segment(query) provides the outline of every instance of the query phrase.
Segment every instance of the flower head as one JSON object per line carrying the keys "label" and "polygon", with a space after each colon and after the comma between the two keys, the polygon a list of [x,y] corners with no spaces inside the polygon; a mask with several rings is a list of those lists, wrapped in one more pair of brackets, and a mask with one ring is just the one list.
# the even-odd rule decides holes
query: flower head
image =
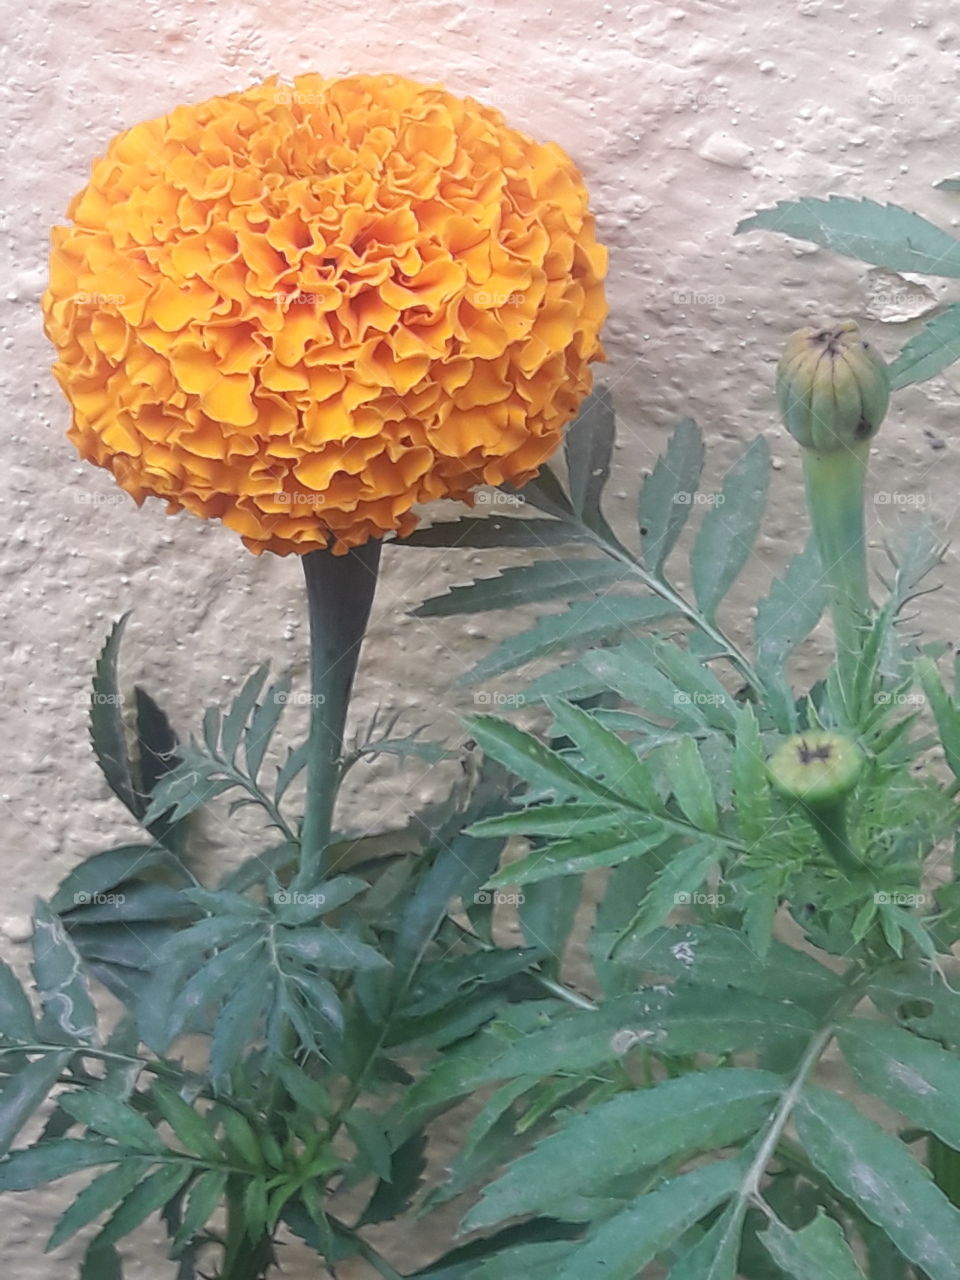
{"label": "flower head", "polygon": [[855,322],[848,320],[832,326],[800,329],[791,335],[777,369],[777,395],[784,423],[801,446],[823,454],[864,446],[878,430],[886,414],[890,397],[890,376],[881,354],[862,337]]}
{"label": "flower head", "polygon": [[339,552],[391,531],[411,532],[416,504],[441,497],[465,499],[476,484],[525,483],[554,449],[590,384],[589,361],[602,358],[605,252],[597,243],[586,191],[575,165],[556,144],[539,144],[507,126],[497,111],[397,76],[360,76],[331,81],[305,74],[288,87],[272,81],[143,122],[114,139],[68,210],[73,225],[55,228],[45,309],[46,330],[58,351],[55,374],[73,409],[70,437],[84,457],[108,469],[138,502],[151,495],[236,529],[251,549],[303,553],[331,544]]}

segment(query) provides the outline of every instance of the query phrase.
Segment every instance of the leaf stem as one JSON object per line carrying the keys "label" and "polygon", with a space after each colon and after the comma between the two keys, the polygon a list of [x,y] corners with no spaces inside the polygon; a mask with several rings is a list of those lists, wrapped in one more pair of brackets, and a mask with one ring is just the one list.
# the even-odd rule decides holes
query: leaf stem
{"label": "leaf stem", "polygon": [[746,1173],[738,1194],[738,1201],[742,1206],[748,1202],[761,1203],[760,1181],[780,1141],[809,1076],[835,1035],[839,1020],[858,1004],[868,983],[868,975],[858,972],[856,979],[845,989],[831,1009],[828,1021],[814,1034],[801,1057],[788,1087],[782,1096],[761,1143]]}
{"label": "leaf stem", "polygon": [[762,694],[764,690],[763,681],[747,657],[732,640],[673,588],[668,582],[649,573],[631,553],[618,540],[608,541],[582,522],[578,522],[579,526],[595,545],[609,556],[625,566],[652,591],[674,607],[678,612],[712,640],[723,654],[730,660],[753,690]]}
{"label": "leaf stem", "polygon": [[306,772],[306,807],[300,834],[301,856],[297,885],[310,888],[322,878],[324,853],[330,841],[339,778],[344,729],[354,677],[376,587],[382,544],[379,539],[372,539],[340,556],[325,548],[302,556],[306,584],[310,638],[310,728]]}

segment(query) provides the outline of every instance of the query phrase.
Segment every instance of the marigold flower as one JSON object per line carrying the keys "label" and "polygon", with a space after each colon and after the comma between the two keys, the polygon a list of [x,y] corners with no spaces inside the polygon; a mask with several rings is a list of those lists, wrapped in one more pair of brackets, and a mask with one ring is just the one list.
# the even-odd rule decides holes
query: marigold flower
{"label": "marigold flower", "polygon": [[558,145],[537,143],[507,126],[497,110],[397,76],[360,76],[332,81],[306,74],[287,87],[274,80],[145,122],[115,138],[68,210],[73,226],[55,228],[45,311],[47,333],[59,352],[54,372],[73,409],[70,437],[85,458],[109,469],[138,503],[151,494],[237,530],[251,550],[305,553],[331,543],[337,552],[415,525],[414,504],[442,497],[465,499],[476,484],[525,483],[552,452],[590,385],[589,361],[603,358],[598,336],[606,311],[602,283],[606,262],[578,169]]}

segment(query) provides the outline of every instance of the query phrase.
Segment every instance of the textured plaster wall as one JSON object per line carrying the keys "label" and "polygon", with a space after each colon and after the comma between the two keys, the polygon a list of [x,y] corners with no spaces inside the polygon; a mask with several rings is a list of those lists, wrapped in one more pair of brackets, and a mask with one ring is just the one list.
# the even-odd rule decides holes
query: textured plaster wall
{"label": "textured plaster wall", "polygon": [[[456,0],[183,0],[40,0],[32,6],[5,0],[9,64],[0,93],[9,114],[3,138],[7,172],[2,334],[4,412],[0,563],[7,642],[2,669],[0,945],[21,965],[32,895],[48,893],[79,857],[135,834],[101,783],[87,746],[83,703],[92,661],[111,619],[135,603],[124,669],[162,697],[181,729],[195,725],[205,698],[226,695],[256,658],[304,673],[305,634],[296,561],[248,556],[228,532],[150,504],[139,513],[102,472],[80,465],[63,435],[68,413],[52,380],[39,317],[48,230],[113,132],[181,102],[239,88],[270,73],[400,71],[497,104],[517,127],[564,144],[585,171],[611,257],[607,382],[614,390],[623,423],[610,511],[625,522],[635,488],[677,417],[692,413],[707,433],[716,480],[739,442],[765,432],[777,457],[772,506],[745,588],[760,590],[805,537],[796,460],[771,411],[771,366],[786,333],[812,316],[853,314],[891,355],[941,294],[763,234],[732,238],[739,216],[784,196],[833,192],[901,201],[946,225],[956,224],[960,203],[930,186],[958,169],[956,94],[960,24],[948,5],[917,0],[685,0],[681,4]],[[411,724],[430,718],[437,736],[454,732],[471,695],[449,692],[451,681],[511,623],[508,618],[440,625],[404,616],[416,601],[498,559],[401,550],[390,552],[367,649],[359,708],[403,707]],[[924,389],[901,394],[875,451],[877,489],[925,496],[949,525],[959,484],[954,412],[960,373],[950,372]],[[59,1197],[47,1194],[5,1203],[0,1262],[6,1273],[46,1280],[73,1273],[68,1253],[39,1256]],[[392,823],[440,791],[439,775],[416,769],[400,784],[377,774],[375,803],[353,808],[355,822]],[[936,635],[950,638],[958,586],[953,559],[930,617]],[[147,1232],[130,1277],[166,1276]],[[873,507],[871,535],[878,542],[894,507]],[[211,857],[226,837],[210,819]]]}

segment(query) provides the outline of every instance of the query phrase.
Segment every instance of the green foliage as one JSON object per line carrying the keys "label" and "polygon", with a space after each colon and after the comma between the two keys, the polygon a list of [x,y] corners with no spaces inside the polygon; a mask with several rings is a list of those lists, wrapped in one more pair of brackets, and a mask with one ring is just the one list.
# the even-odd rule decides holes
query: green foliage
{"label": "green foliage", "polygon": [[[279,1267],[283,1232],[302,1238],[332,1273],[349,1261],[398,1280],[390,1255],[424,1221],[444,1227],[455,1204],[468,1237],[413,1274],[431,1280],[647,1280],[954,1280],[960,1248],[960,1003],[946,953],[960,937],[956,864],[933,880],[956,826],[960,730],[956,685],[901,623],[944,552],[936,532],[919,525],[890,544],[884,598],[865,622],[842,680],[834,664],[815,687],[796,692],[786,666],[824,614],[823,567],[811,542],[769,586],[748,628],[728,601],[759,536],[769,475],[766,444],[756,441],[731,460],[719,492],[701,492],[704,446],[695,423],[681,422],[639,492],[635,529],[613,529],[603,509],[615,433],[609,397],[598,392],[568,433],[562,467],[503,497],[510,512],[436,525],[406,540],[411,547],[514,548],[526,562],[500,567],[420,605],[416,615],[437,620],[528,605],[547,610],[478,659],[462,684],[508,676],[530,722],[474,714],[460,756],[380,709],[353,730],[335,764],[336,784],[363,759],[461,769],[448,797],[388,828],[334,836],[323,851],[324,875],[304,872],[291,786],[307,765],[306,743],[274,752],[292,681],[257,667],[225,709],[207,709],[200,737],[181,743],[158,705],[141,690],[126,724],[118,678],[119,622],[97,663],[91,733],[107,782],[147,834],[79,860],[35,917],[32,992],[0,964],[0,1191],[27,1193],[72,1173],[89,1179],[57,1221],[47,1247],[87,1240],[79,1280],[120,1278],[124,1238],[155,1217],[165,1228],[171,1277],[259,1280]],[[803,808],[774,792],[766,762],[784,735],[823,728],[855,738],[867,761],[844,815],[847,860],[838,862]],[[781,229],[876,258],[909,233],[913,256],[944,250],[935,228],[876,205],[836,200],[788,208]],[[194,815],[222,795],[264,817],[240,864],[209,876],[194,847]],[[98,1019],[90,979],[106,984],[126,1008],[114,1026]],[[445,1118],[457,1148],[430,1162],[431,1141]],[[917,345],[911,369],[937,362]],[[830,1052],[846,1074],[820,1070]],[[937,746],[946,768],[923,768]]]}
{"label": "green foliage", "polygon": [[[919,215],[892,204],[881,205],[871,200],[832,196],[825,200],[808,198],[796,201],[781,201],[772,209],[761,211],[741,221],[736,231],[771,230],[822,246],[843,255],[892,270],[952,278],[960,277],[960,240]],[[933,378],[960,358],[960,305],[948,302],[904,346],[890,368],[892,387],[897,389]],[[942,189],[955,190],[954,179],[939,184]]]}

